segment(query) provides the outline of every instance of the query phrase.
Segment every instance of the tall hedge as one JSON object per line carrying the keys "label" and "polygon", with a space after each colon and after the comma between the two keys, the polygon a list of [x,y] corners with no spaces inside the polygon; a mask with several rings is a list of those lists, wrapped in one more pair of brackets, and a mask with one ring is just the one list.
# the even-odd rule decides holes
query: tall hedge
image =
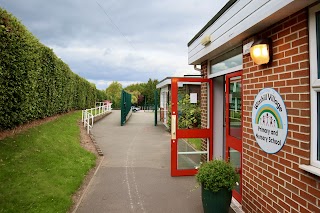
{"label": "tall hedge", "polygon": [[30,32],[26,28],[23,24],[12,15],[0,7],[0,130],[9,129],[23,123],[37,119],[46,117],[76,109],[82,109],[94,106],[95,101],[101,101],[105,99],[106,95],[104,91],[97,90],[91,83],[72,72],[68,66],[54,54],[52,50],[40,43],[38,39]]}

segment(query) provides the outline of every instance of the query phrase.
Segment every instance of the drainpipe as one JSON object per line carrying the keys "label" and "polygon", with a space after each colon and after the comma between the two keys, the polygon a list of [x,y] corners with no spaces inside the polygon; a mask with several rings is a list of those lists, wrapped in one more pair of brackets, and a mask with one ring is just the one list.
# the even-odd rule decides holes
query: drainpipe
{"label": "drainpipe", "polygon": [[194,65],[194,70],[201,72],[202,71],[201,68],[197,68],[197,65]]}

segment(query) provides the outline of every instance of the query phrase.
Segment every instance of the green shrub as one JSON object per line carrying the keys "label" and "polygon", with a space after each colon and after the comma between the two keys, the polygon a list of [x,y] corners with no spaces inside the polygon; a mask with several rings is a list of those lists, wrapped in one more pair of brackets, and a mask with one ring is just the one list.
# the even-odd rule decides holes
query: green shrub
{"label": "green shrub", "polygon": [[169,102],[167,116],[167,123],[168,129],[171,133],[171,102]]}
{"label": "green shrub", "polygon": [[179,115],[178,120],[179,118],[178,125],[179,123],[179,128],[184,128],[189,129],[196,128],[200,128],[201,124],[201,111],[200,104],[198,103],[190,103],[190,98],[189,94],[185,94],[187,95],[184,95],[183,99],[179,100],[178,105],[178,109]]}
{"label": "green shrub", "polygon": [[220,190],[221,189],[226,189],[224,188],[231,190],[236,186],[236,184],[239,180],[239,175],[237,174],[235,169],[230,163],[223,160],[216,159],[202,164],[200,167],[196,176],[197,181],[207,190],[212,190],[210,191],[216,192]]}
{"label": "green shrub", "polygon": [[67,65],[53,53],[51,49],[40,43],[38,39],[34,36],[13,16],[0,7],[0,104],[1,108],[0,113],[0,130],[9,129],[26,122],[46,117],[76,109],[81,109],[93,107],[96,101],[102,101],[105,97],[105,92],[97,90],[96,87],[86,80],[73,73]]}

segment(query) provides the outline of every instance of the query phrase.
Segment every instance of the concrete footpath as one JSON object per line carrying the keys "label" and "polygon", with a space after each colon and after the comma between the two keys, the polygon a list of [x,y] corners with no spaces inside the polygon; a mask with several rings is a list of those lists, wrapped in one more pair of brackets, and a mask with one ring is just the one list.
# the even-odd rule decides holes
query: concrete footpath
{"label": "concrete footpath", "polygon": [[170,136],[163,125],[154,126],[154,113],[141,112],[133,113],[126,126],[120,126],[120,111],[113,111],[110,115],[95,124],[92,132],[94,137],[104,154],[104,160],[89,186],[76,213],[91,212],[98,213],[102,212],[121,213],[133,212],[150,213],[155,212],[194,213],[203,212],[201,201],[200,188],[196,188],[195,176],[185,177],[170,177]]}

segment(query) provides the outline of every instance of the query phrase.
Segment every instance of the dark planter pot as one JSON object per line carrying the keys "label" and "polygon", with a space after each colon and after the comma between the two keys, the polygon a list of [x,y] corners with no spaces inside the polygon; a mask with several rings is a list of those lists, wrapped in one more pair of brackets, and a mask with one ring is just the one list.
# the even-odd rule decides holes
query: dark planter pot
{"label": "dark planter pot", "polygon": [[202,185],[202,201],[204,212],[205,213],[228,213],[231,201],[232,195],[232,191],[227,189],[222,189],[217,192],[213,192],[210,190],[205,190]]}

